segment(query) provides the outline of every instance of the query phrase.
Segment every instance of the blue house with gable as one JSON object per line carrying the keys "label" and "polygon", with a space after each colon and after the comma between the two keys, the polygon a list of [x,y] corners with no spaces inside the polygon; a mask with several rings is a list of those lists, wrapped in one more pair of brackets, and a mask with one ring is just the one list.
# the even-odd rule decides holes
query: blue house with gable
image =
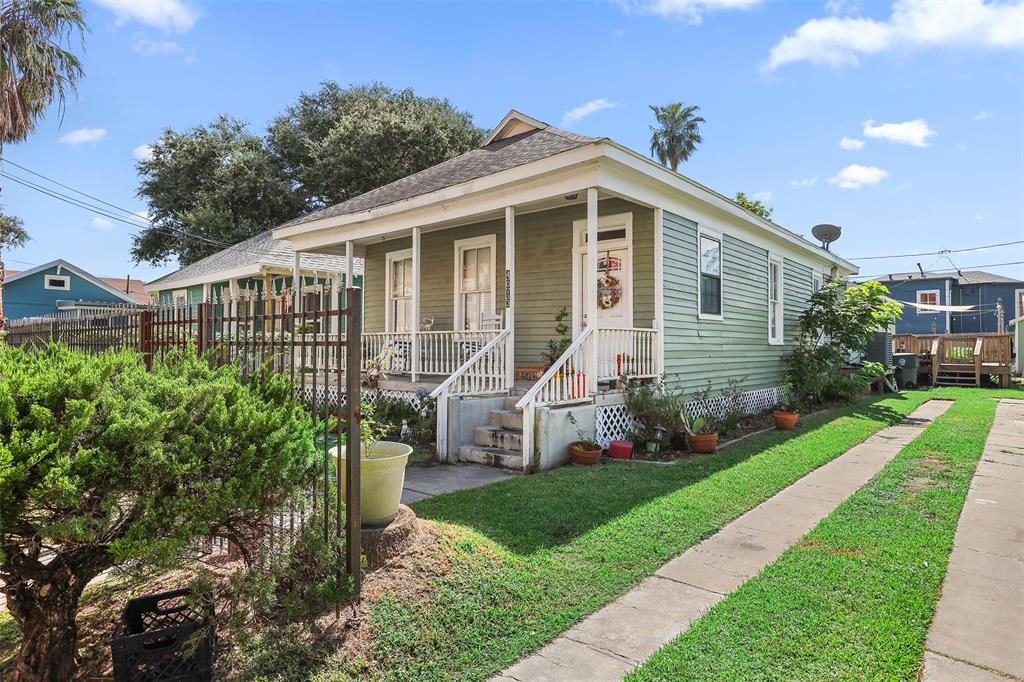
{"label": "blue house with gable", "polygon": [[972,306],[968,311],[934,311],[920,310],[912,306],[904,306],[903,315],[896,323],[896,333],[930,334],[935,333],[985,333],[998,331],[998,307],[1002,308],[1004,330],[1008,330],[1008,322],[1024,314],[1024,281],[981,271],[962,270],[952,274],[942,273],[897,273],[875,280],[887,286],[893,299],[916,304],[947,306]]}
{"label": "blue house with gable", "polygon": [[3,283],[3,295],[4,313],[9,320],[14,320],[63,312],[75,315],[122,306],[141,306],[141,302],[129,293],[118,289],[110,284],[62,259],[57,260],[8,276]]}

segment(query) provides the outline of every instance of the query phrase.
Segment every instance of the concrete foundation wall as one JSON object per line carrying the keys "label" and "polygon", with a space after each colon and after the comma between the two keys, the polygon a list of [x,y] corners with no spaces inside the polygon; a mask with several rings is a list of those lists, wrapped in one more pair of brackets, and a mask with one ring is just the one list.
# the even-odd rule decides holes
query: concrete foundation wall
{"label": "concrete foundation wall", "polygon": [[[538,456],[534,459],[538,469],[548,469],[567,464],[569,460],[567,448],[570,443],[578,440],[577,427],[587,439],[594,440],[596,436],[596,406],[592,404],[551,409],[547,408],[539,408],[536,413],[535,426],[535,445]],[[574,426],[569,419],[570,413],[578,423]]]}

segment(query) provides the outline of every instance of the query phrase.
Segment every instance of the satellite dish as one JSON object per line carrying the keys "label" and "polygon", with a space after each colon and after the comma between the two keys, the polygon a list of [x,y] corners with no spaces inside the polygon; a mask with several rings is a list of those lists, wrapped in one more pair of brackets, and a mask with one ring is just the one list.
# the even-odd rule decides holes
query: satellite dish
{"label": "satellite dish", "polygon": [[830,224],[817,224],[812,229],[812,235],[822,243],[823,248],[829,251],[829,245],[837,240],[841,235],[841,229],[839,226]]}

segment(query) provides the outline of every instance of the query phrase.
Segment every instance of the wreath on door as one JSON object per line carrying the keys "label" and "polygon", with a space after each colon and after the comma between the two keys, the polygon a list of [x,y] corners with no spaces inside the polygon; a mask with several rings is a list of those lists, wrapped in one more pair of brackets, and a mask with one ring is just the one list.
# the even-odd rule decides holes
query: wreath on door
{"label": "wreath on door", "polygon": [[605,274],[597,279],[597,302],[599,308],[605,310],[613,308],[619,303],[622,297],[622,286],[619,279],[609,274]]}

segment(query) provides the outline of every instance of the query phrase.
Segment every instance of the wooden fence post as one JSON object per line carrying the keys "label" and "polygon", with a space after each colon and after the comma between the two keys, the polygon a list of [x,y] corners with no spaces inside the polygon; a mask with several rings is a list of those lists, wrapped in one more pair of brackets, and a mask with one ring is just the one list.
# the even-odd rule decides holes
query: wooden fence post
{"label": "wooden fence post", "polygon": [[143,310],[139,316],[139,351],[143,354],[144,360],[147,370],[152,370],[153,356],[153,336],[154,312],[150,310]]}
{"label": "wooden fence post", "polygon": [[202,302],[197,305],[197,326],[196,349],[198,357],[202,357],[206,347],[206,342],[207,332],[206,328],[207,316],[207,302]]}
{"label": "wooden fence post", "polygon": [[347,501],[346,508],[346,568],[353,581],[354,592],[358,595],[361,590],[360,558],[361,552],[360,471],[361,445],[360,430],[361,410],[361,375],[360,371],[362,319],[362,301],[360,288],[349,287],[347,291],[345,348],[346,356],[346,417],[347,421],[345,495]]}

